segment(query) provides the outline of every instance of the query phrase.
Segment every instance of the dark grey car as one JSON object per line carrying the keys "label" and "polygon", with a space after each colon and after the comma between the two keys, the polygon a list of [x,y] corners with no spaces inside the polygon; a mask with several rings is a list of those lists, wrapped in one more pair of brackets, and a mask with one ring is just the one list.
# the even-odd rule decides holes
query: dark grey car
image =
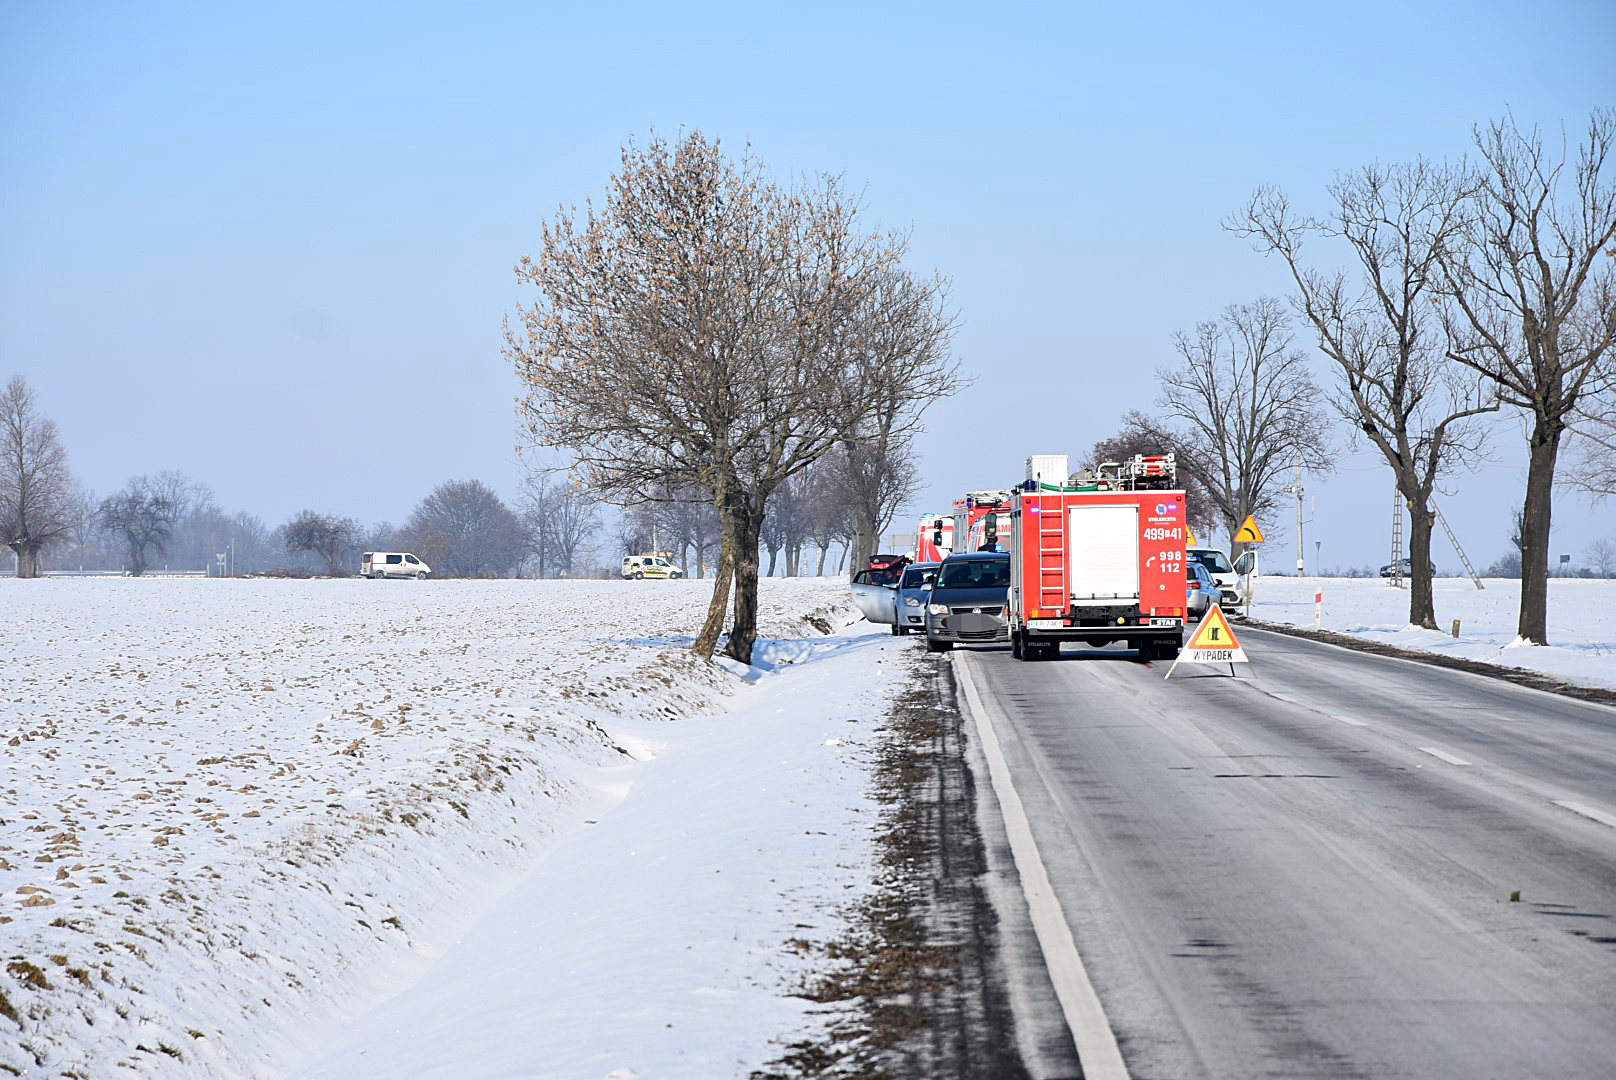
{"label": "dark grey car", "polygon": [[1006,612],[1010,579],[1009,557],[1006,553],[975,552],[951,555],[941,563],[926,606],[925,631],[928,651],[950,650],[954,645],[995,645],[1009,642],[1009,625]]}

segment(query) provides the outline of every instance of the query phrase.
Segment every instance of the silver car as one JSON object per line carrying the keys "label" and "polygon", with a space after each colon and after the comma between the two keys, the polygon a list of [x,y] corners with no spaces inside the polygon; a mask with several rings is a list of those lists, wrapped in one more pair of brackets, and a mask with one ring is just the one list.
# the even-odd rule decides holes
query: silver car
{"label": "silver car", "polygon": [[940,564],[936,563],[916,563],[905,567],[894,597],[893,634],[902,636],[914,631],[923,631],[925,626],[926,604]]}

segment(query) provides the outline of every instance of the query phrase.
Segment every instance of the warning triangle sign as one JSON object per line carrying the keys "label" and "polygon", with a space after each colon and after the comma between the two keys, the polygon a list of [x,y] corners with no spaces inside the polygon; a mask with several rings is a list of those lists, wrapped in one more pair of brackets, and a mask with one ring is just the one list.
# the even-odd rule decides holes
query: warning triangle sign
{"label": "warning triangle sign", "polygon": [[1196,538],[1192,530],[1186,525],[1187,544],[1191,547],[1199,546]]}
{"label": "warning triangle sign", "polygon": [[1219,606],[1214,603],[1203,618],[1164,677],[1170,677],[1172,670],[1182,663],[1249,663],[1244,652]]}
{"label": "warning triangle sign", "polygon": [[1264,542],[1264,538],[1252,515],[1248,515],[1233,537],[1233,543],[1254,543],[1259,544]]}

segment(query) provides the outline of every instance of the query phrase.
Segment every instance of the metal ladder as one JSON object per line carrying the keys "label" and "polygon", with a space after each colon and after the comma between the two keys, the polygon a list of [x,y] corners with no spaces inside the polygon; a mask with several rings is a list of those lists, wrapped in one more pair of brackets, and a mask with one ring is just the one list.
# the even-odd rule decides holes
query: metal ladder
{"label": "metal ladder", "polygon": [[1468,559],[1455,534],[1449,525],[1437,504],[1432,499],[1431,506],[1464,567],[1478,590],[1484,590],[1484,585]]}
{"label": "metal ladder", "polygon": [[[1038,607],[1041,611],[1052,611],[1064,615],[1070,605],[1065,564],[1066,525],[1064,508],[1058,496],[1052,500],[1059,509],[1053,514],[1044,511],[1044,499],[1040,498],[1039,526],[1038,530],[1039,580]],[[1050,517],[1055,519],[1051,526]]]}
{"label": "metal ladder", "polygon": [[1404,509],[1404,502],[1400,492],[1394,489],[1392,536],[1391,571],[1389,584],[1397,589],[1404,586],[1401,568],[1402,532]]}

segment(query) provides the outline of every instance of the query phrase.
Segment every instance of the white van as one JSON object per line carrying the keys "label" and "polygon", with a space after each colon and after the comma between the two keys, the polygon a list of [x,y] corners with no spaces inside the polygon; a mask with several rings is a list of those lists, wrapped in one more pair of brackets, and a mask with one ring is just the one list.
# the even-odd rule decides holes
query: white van
{"label": "white van", "polygon": [[361,555],[360,575],[366,578],[375,579],[392,577],[424,579],[431,573],[431,568],[411,553],[403,552],[366,552]]}
{"label": "white van", "polygon": [[680,579],[684,574],[678,567],[671,563],[665,554],[645,554],[624,557],[621,574],[624,579]]}

